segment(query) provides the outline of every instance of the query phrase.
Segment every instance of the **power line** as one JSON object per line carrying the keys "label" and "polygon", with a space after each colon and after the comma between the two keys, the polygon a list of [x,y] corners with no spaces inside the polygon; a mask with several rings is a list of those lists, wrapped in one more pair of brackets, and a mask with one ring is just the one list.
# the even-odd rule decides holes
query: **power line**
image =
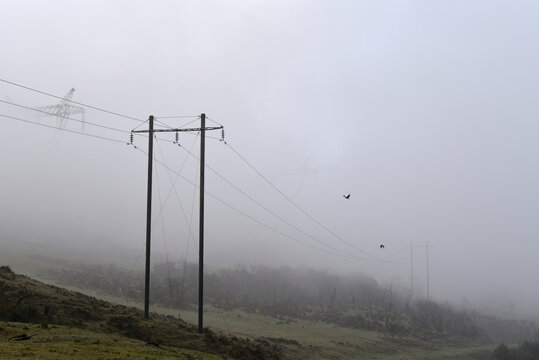
{"label": "power line", "polygon": [[94,123],[77,119],[72,118],[70,117],[59,115],[42,110],[11,102],[3,100],[0,99],[0,102],[26,109],[41,113],[43,113],[49,115],[56,115],[67,120],[70,120],[81,123],[86,124],[92,125],[98,127],[110,130],[124,133],[129,134],[129,131],[124,130],[111,127]]}
{"label": "power line", "polygon": [[[194,206],[194,197],[196,191],[193,195],[192,209],[191,216],[191,222],[189,222],[189,233],[190,237],[195,244],[195,247],[198,251],[198,246],[191,231],[192,219],[193,212]],[[177,199],[181,209],[187,223],[187,218],[184,210],[175,187],[175,184],[178,178],[177,176],[172,186],[176,194]],[[209,282],[211,291],[215,299],[216,297],[214,287],[210,277],[206,271],[205,274]],[[168,263],[168,254],[166,258],[167,263],[167,267],[169,272],[169,286],[171,294],[171,299],[173,298],[172,293],[172,289],[170,271],[170,267]],[[229,334],[231,333],[224,315],[220,313],[225,327]],[[157,146],[163,160],[163,162],[166,162],[163,151],[162,150],[160,144],[156,141]],[[167,172],[172,183],[172,177],[169,170]],[[187,156],[181,168],[185,167],[184,166],[187,159]],[[196,138],[191,147],[195,146]],[[163,208],[165,204],[161,204],[161,211]],[[163,221],[163,232],[165,232]],[[165,244],[165,251],[167,251],[166,246],[166,241]],[[184,274],[184,281],[185,279],[185,272]],[[184,286],[182,283],[182,290]],[[196,187],[193,188],[196,190]],[[189,244],[189,241],[186,242]],[[157,172],[156,177],[157,179]],[[181,170],[180,168],[180,174]],[[196,178],[195,181],[196,184]],[[168,195],[167,198],[168,201]]]}
{"label": "power line", "polygon": [[[139,122],[144,122],[144,120],[139,119],[108,110],[94,106],[72,100],[69,102],[79,105],[99,111],[124,118]],[[0,81],[8,84],[38,93],[52,97],[62,100],[65,98],[57,95],[56,95],[40,90],[36,89],[26,86],[13,82],[0,78]]]}
{"label": "power line", "polygon": [[[167,203],[173,190],[174,190],[178,202],[181,210],[184,212],[183,207],[179,199],[179,196],[176,190],[175,185],[179,177],[179,174],[173,182],[171,177],[170,179],[172,183],[172,186],[167,195],[164,202],[161,207],[158,215],[154,222],[153,227],[157,222],[157,221],[162,215],[162,214],[164,207]],[[182,165],[178,171],[180,175],[185,165],[187,160],[187,155],[182,164]],[[161,154],[162,159],[163,157],[163,162],[165,161],[163,153],[160,146],[158,142],[156,141],[157,147]],[[196,139],[196,137],[191,146],[191,148],[195,145]],[[155,137],[156,140],[159,138]]]}
{"label": "power line", "polygon": [[[210,166],[206,163],[206,167],[225,182],[243,195],[251,201],[269,213],[273,216],[304,235],[321,244],[335,251],[345,253],[345,252],[333,246],[328,244],[306,232],[277,214],[273,211],[265,206],[248,194],[232,183],[226,178],[220,174]],[[182,148],[186,152],[193,157],[198,160],[198,157],[186,149]]]}
{"label": "power line", "polygon": [[227,142],[226,145],[242,160],[256,173],[267,183],[297,209],[310,219],[336,238],[356,250],[379,261],[393,263],[393,261],[386,260],[375,256],[361,249],[356,246],[345,240],[313,217],[299,206],[298,204],[291,199],[272,183],[259,171],[244,157],[238,152]]}
{"label": "power line", "polygon": [[[266,224],[242,211],[225,201],[221,199],[217,196],[205,190],[205,193],[233,210],[257,223],[262,226],[282,236],[306,246],[324,253],[340,257],[352,259],[370,261],[375,261],[372,259],[359,257],[351,255],[346,255],[332,252],[325,250],[304,242],[282,232]],[[177,175],[185,181],[193,185],[198,187],[195,183],[178,173],[154,157],[153,160],[173,173]],[[147,156],[147,152],[137,147],[134,148]]]}
{"label": "power line", "polygon": [[59,130],[77,134],[100,139],[105,140],[106,140],[118,143],[125,144],[125,141],[123,141],[107,137],[80,132],[64,128],[43,124],[36,122],[31,121],[8,115],[2,114],[0,114],[0,116],[23,122],[32,124],[45,127]]}
{"label": "power line", "polygon": [[[167,243],[165,226],[164,221],[164,217],[160,217],[162,227],[164,247],[165,249],[165,256],[166,264],[168,275],[169,289],[170,293],[170,297],[173,305],[171,306],[174,306],[172,288],[172,284],[170,268],[170,264],[169,260]],[[164,208],[162,201],[160,185],[159,180],[158,171],[155,172],[158,194],[159,202],[162,210],[163,206]]]}
{"label": "power line", "polygon": [[179,115],[175,116],[154,116],[155,119],[172,119],[189,118],[197,118],[200,116],[198,115]]}
{"label": "power line", "polygon": [[224,126],[215,120],[209,117],[206,118],[217,124],[220,126],[223,126],[224,128]]}

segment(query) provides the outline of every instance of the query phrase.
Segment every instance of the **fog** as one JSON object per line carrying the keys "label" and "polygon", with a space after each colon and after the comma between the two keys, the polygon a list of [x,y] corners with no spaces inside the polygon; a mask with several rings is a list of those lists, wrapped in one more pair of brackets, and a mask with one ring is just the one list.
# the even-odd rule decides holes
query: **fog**
{"label": "fog", "polygon": [[[206,162],[216,172],[206,169],[206,263],[212,266],[255,265],[308,267],[346,273],[365,273],[383,281],[409,286],[412,243],[415,295],[426,297],[427,247],[431,298],[507,310],[515,315],[539,315],[534,275],[539,271],[537,236],[539,232],[538,114],[539,5],[532,1],[151,1],[29,1],[5,2],[2,13],[0,79],[63,97],[73,87],[75,101],[145,121],[152,114],[170,127],[200,126],[196,116],[202,113],[209,115],[208,126],[224,125],[226,145],[218,131],[207,132]],[[147,138],[137,135],[129,146],[129,130],[147,128],[147,124],[86,107],[85,125],[68,120],[66,129],[122,141],[115,142],[25,123],[5,115],[56,127],[56,119],[5,103],[10,102],[33,108],[57,103],[61,100],[1,81],[0,86],[2,137],[0,144],[0,242],[3,249],[26,246],[37,252],[85,255],[88,261],[115,261],[129,267],[143,262],[137,257],[145,242]],[[162,133],[155,146],[152,254],[161,258],[197,260],[196,242],[188,235],[190,223],[194,239],[198,239],[198,190],[188,181],[197,182],[198,162],[183,149],[198,156],[200,136],[180,133],[181,148],[172,143],[175,133]],[[91,123],[122,129],[126,133],[95,127]],[[175,184],[176,191],[169,192],[180,169],[182,177]]]}

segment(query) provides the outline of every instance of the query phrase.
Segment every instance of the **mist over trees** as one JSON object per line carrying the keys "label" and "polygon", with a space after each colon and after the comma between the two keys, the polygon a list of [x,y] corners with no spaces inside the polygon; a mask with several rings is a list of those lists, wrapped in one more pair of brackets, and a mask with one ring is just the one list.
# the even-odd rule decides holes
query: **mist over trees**
{"label": "mist over trees", "polygon": [[[458,310],[446,303],[439,303],[422,299],[411,301],[408,291],[389,284],[381,285],[377,280],[361,274],[349,275],[339,275],[324,271],[304,268],[296,269],[288,267],[276,268],[261,266],[237,266],[232,268],[210,270],[206,273],[205,286],[205,302],[225,310],[239,309],[248,312],[280,318],[284,321],[303,319],[333,323],[340,326],[377,331],[393,335],[412,334],[426,339],[439,337],[458,336],[480,341],[488,339],[499,342],[508,341],[516,342],[534,338],[536,325],[532,322],[501,319],[462,309]],[[61,267],[49,270],[45,275],[64,285],[96,290],[104,294],[117,296],[136,301],[143,300],[144,279],[143,272],[123,269],[113,265],[76,265],[64,263]],[[182,262],[166,263],[156,263],[152,269],[150,294],[152,303],[178,310],[180,317],[183,311],[196,309],[198,298],[198,266],[192,263]]]}

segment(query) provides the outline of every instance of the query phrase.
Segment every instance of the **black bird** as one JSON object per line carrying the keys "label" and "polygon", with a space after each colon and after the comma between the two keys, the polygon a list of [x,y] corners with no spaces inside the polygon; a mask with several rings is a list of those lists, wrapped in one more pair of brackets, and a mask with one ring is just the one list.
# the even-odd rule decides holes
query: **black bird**
{"label": "black bird", "polygon": [[347,194],[349,195],[344,195],[342,196],[346,199],[349,199],[351,195],[352,194]]}
{"label": "black bird", "polygon": [[382,249],[386,247],[382,244],[380,244],[380,248]]}

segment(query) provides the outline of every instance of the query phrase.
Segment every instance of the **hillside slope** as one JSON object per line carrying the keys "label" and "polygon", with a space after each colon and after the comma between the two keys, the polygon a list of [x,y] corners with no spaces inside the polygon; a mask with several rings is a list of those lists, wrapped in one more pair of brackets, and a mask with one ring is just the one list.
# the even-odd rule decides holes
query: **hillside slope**
{"label": "hillside slope", "polygon": [[[204,335],[198,334],[194,326],[172,317],[155,314],[151,314],[151,320],[145,320],[141,311],[137,309],[114,304],[75,292],[70,291],[54,286],[44,284],[24,276],[13,273],[8,266],[0,266],[0,320],[12,322],[21,322],[39,324],[42,329],[48,329],[51,324],[84,329],[103,334],[117,334],[129,338],[141,340],[152,346],[167,346],[198,351],[211,354],[240,359],[280,359],[281,353],[279,348],[262,340],[256,341],[222,335],[206,329]],[[7,338],[0,332],[1,339]]]}

